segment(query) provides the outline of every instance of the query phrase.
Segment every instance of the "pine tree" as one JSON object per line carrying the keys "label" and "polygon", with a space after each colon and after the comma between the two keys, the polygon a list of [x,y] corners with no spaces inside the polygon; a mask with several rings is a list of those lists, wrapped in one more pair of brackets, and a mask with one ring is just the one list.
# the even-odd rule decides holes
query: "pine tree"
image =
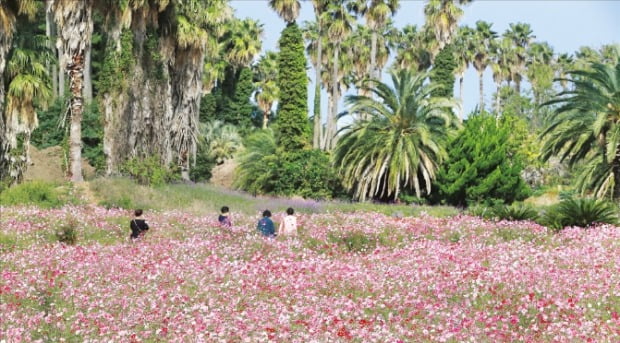
{"label": "pine tree", "polygon": [[300,150],[311,147],[311,132],[307,115],[307,87],[306,62],[302,34],[297,24],[293,22],[288,24],[283,31],[279,43],[280,49],[278,68],[278,82],[280,89],[280,98],[278,107],[277,130],[276,140],[279,148],[286,151]]}
{"label": "pine tree", "polygon": [[520,174],[523,168],[518,151],[518,146],[511,138],[511,121],[503,119],[499,121],[485,113],[470,116],[459,136],[452,141],[448,148],[449,156],[447,161],[438,172],[435,187],[439,189],[438,199],[452,205],[462,206],[475,203],[485,203],[504,202],[509,204],[515,201],[524,199],[528,194],[528,189]]}
{"label": "pine tree", "polygon": [[452,98],[455,80],[454,72],[457,66],[453,53],[453,49],[452,45],[448,45],[439,52],[435,59],[430,75],[431,83],[440,85],[431,95],[435,97],[445,97]]}

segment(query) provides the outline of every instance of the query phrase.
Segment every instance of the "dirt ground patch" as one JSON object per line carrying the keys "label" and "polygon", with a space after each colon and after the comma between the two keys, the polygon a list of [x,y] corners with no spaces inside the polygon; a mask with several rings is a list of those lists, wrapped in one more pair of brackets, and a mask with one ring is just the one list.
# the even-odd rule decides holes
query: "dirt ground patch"
{"label": "dirt ground patch", "polygon": [[[35,180],[40,180],[52,182],[62,182],[68,180],[62,167],[64,158],[61,147],[55,146],[40,150],[33,146],[30,146],[30,155],[31,163],[24,174],[24,181]],[[89,180],[95,177],[95,170],[84,158],[82,161],[82,166],[85,180]]]}
{"label": "dirt ground patch", "polygon": [[219,186],[227,188],[232,188],[234,177],[234,171],[237,166],[237,162],[233,159],[229,159],[220,165],[216,165],[212,170],[212,176],[209,183]]}

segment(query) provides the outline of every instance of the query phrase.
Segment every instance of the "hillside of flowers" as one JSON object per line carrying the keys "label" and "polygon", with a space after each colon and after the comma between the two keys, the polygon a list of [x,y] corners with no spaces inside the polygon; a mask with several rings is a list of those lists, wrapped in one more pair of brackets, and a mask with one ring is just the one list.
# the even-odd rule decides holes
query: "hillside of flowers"
{"label": "hillside of flowers", "polygon": [[[372,213],[299,214],[300,235],[296,238],[265,239],[255,233],[256,216],[235,215],[233,229],[218,228],[215,216],[197,216],[179,212],[146,212],[151,229],[143,240],[133,243],[128,240],[130,211],[89,206],[45,210],[32,207],[2,207],[0,219],[0,342],[443,342],[620,342],[620,228],[603,225],[588,229],[568,228],[557,234],[530,222],[490,222],[467,216],[439,219],[428,216],[398,218]],[[77,231],[77,242],[73,245],[58,243],[56,233],[69,225]]]}

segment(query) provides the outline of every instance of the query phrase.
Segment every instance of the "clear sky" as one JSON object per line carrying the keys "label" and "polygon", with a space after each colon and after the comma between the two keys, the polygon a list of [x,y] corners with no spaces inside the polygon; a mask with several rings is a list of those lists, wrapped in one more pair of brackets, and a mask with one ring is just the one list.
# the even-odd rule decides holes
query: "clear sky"
{"label": "clear sky", "polygon": [[[610,0],[606,1],[586,0],[477,0],[464,7],[464,15],[459,24],[474,25],[477,20],[484,20],[493,24],[492,28],[501,35],[508,27],[510,23],[522,22],[530,24],[537,41],[545,41],[550,44],[556,53],[572,53],[583,45],[598,48],[603,44],[620,43],[620,0]],[[285,24],[269,7],[267,0],[231,0],[231,4],[238,18],[253,18],[264,24],[263,50],[277,50],[277,41]],[[425,1],[417,0],[400,0],[401,6],[394,19],[397,27],[402,27],[408,24],[422,25],[424,21],[423,8]],[[472,67],[465,75],[464,94],[464,106],[466,113],[472,110],[479,100],[478,85],[478,76]],[[309,1],[302,1],[302,8],[298,22],[301,23],[306,20],[315,20],[312,6]],[[485,76],[485,93],[487,104],[495,89],[489,69]],[[324,113],[326,110],[326,96],[322,96]],[[313,93],[309,92],[309,104],[312,104]],[[309,69],[309,77],[314,77],[314,71]],[[341,104],[340,111],[344,110]]]}

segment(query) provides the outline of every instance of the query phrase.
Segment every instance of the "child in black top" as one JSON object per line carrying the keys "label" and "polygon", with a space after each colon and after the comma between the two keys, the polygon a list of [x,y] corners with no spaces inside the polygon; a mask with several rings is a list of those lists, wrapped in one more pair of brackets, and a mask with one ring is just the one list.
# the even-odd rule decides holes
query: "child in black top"
{"label": "child in black top", "polygon": [[218,218],[219,224],[223,227],[229,228],[232,226],[232,222],[229,215],[229,209],[226,205],[221,208],[221,213]]}
{"label": "child in black top", "polygon": [[132,232],[130,238],[133,240],[143,236],[146,231],[149,230],[149,227],[145,220],[142,216],[143,212],[141,209],[136,209],[134,213],[135,217],[130,223],[130,227]]}

